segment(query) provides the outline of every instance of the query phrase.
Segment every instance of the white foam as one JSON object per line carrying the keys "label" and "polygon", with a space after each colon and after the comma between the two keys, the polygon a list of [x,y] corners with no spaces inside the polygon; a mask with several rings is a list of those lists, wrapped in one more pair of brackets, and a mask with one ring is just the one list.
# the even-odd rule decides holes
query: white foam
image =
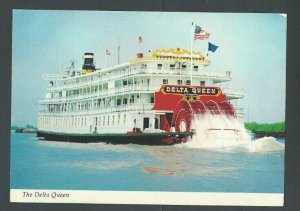
{"label": "white foam", "polygon": [[268,152],[279,151],[284,150],[285,145],[276,141],[277,140],[273,137],[262,137],[264,138],[260,138],[254,141],[251,141],[247,146],[248,151],[251,152]]}
{"label": "white foam", "polygon": [[207,115],[197,116],[192,123],[192,128],[194,128],[196,132],[192,138],[191,138],[185,143],[176,147],[195,148],[200,148],[212,150],[223,151],[228,151],[241,150],[249,152],[266,152],[282,150],[284,149],[284,144],[278,143],[274,137],[268,137],[255,140],[251,140],[251,134],[244,126],[243,122],[236,118],[225,116],[227,115],[217,115],[205,114]]}
{"label": "white foam", "polygon": [[71,163],[66,163],[66,165],[73,167],[86,168],[98,170],[107,170],[114,169],[127,168],[135,165],[139,162],[137,161],[133,162],[119,161],[108,161],[99,160],[95,161],[80,161],[70,164]]}
{"label": "white foam", "polygon": [[117,145],[107,144],[103,142],[95,143],[83,143],[69,142],[49,141],[43,140],[45,141],[38,142],[42,145],[44,145],[48,147],[61,148],[73,149],[84,150],[91,150],[95,151],[99,150],[104,151],[110,151],[119,152],[128,151],[132,151],[134,150],[131,146],[130,144],[126,145]]}

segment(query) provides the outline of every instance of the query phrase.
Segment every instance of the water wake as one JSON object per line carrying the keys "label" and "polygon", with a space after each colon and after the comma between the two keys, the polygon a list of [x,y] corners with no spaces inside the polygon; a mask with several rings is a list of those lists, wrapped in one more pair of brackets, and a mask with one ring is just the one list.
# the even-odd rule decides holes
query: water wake
{"label": "water wake", "polygon": [[49,141],[48,141],[45,140],[38,143],[46,147],[60,148],[67,149],[82,150],[101,151],[107,151],[122,152],[131,151],[135,150],[130,146],[132,145],[117,145],[107,144],[103,142],[95,143],[83,143],[69,142]]}
{"label": "water wake", "polygon": [[192,123],[192,127],[196,130],[196,134],[185,143],[180,145],[179,147],[192,148],[199,148],[220,151],[244,151],[252,153],[257,152],[270,152],[275,151],[284,150],[284,144],[277,142],[274,137],[266,137],[258,139],[253,139],[251,133],[244,126],[243,122],[236,118],[224,115],[217,115],[207,114],[205,115],[197,116]]}
{"label": "water wake", "polygon": [[273,137],[264,137],[262,138],[256,139],[255,141],[251,141],[246,147],[249,152],[271,152],[284,150],[285,146],[284,144],[277,142],[275,138]]}

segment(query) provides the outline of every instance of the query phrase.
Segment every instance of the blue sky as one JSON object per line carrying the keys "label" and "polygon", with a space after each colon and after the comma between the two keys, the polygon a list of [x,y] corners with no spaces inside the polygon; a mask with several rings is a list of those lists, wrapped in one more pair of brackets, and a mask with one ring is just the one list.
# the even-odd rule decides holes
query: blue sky
{"label": "blue sky", "polygon": [[[211,13],[145,12],[61,11],[13,10],[13,44],[12,67],[12,124],[20,125],[31,124],[36,125],[37,121],[38,102],[46,93],[47,83],[41,79],[42,74],[62,74],[61,65],[68,66],[71,59],[77,61],[76,66],[80,69],[84,52],[94,52],[97,67],[104,67],[104,50],[109,49],[112,55],[107,58],[107,66],[117,65],[117,45],[121,45],[120,56],[121,63],[135,57],[138,47],[137,41],[139,36],[143,37],[141,48],[145,53],[149,49],[173,48],[180,47],[190,50],[191,34],[191,22],[193,22],[212,34],[209,41],[219,46],[218,50],[214,53],[210,53],[211,64],[210,70],[231,71],[233,80],[225,86],[231,88],[244,89],[245,98],[239,104],[245,108],[245,121],[270,122],[284,121],[285,117],[286,55],[286,17],[279,14]],[[196,41],[193,48],[206,54],[207,48],[207,41]]]}

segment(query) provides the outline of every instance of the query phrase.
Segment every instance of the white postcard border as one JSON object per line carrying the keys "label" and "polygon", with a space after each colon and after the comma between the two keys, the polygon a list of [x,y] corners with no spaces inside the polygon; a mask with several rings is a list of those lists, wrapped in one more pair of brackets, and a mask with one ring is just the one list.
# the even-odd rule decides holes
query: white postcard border
{"label": "white postcard border", "polygon": [[200,192],[163,192],[129,191],[95,191],[63,190],[40,190],[10,189],[10,202],[27,203],[76,203],[99,204],[136,204],[169,205],[206,205],[239,206],[284,206],[284,193],[222,193]]}

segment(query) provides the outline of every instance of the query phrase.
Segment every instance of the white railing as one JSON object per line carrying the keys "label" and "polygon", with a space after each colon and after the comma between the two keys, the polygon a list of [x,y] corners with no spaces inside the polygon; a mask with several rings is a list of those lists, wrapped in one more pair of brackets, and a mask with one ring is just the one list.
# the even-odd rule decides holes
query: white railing
{"label": "white railing", "polygon": [[121,87],[113,88],[111,89],[99,90],[95,92],[89,92],[84,94],[68,96],[68,97],[45,98],[40,99],[40,103],[60,102],[71,101],[75,101],[79,100],[95,98],[105,96],[114,95],[120,93],[129,94],[124,92],[137,91],[137,92],[142,91],[152,91],[157,90],[157,87],[152,87],[147,83],[142,86],[140,85],[128,85]]}
{"label": "white railing", "polygon": [[235,99],[242,98],[244,96],[244,92],[243,89],[238,89],[226,88],[222,88],[222,92],[230,99]]}
{"label": "white railing", "polygon": [[[115,80],[134,75],[138,76],[139,75],[152,75],[152,77],[159,75],[173,75],[190,76],[190,71],[188,67],[184,70],[180,69],[163,69],[138,68],[134,69],[128,70],[122,71],[116,71],[111,73],[107,73],[106,72],[104,76],[103,73],[94,74],[89,76],[88,75],[79,79],[78,77],[74,78],[70,77],[69,80],[62,81],[58,81],[59,84],[54,84],[53,86],[49,86],[49,91],[59,90],[62,89],[79,88],[94,85],[112,80]],[[198,71],[193,70],[192,75],[195,77],[206,77],[227,80],[231,80],[230,72],[210,71],[205,70],[201,69],[196,70]]]}
{"label": "white railing", "polygon": [[43,110],[39,111],[39,114],[42,115],[53,115],[53,114],[57,115],[61,115],[63,116],[67,114],[68,116],[73,115],[88,115],[98,113],[96,114],[103,113],[107,113],[123,111],[145,111],[150,110],[153,108],[154,104],[152,103],[134,103],[132,104],[123,105],[115,106],[117,105],[111,106],[105,106],[107,107],[102,106],[98,106],[91,108],[88,110],[68,111],[63,111],[65,112],[60,111],[56,111],[52,112],[44,111]]}
{"label": "white railing", "polygon": [[42,77],[43,80],[47,80],[48,81],[61,79],[64,77],[62,75],[58,74],[43,74]]}

